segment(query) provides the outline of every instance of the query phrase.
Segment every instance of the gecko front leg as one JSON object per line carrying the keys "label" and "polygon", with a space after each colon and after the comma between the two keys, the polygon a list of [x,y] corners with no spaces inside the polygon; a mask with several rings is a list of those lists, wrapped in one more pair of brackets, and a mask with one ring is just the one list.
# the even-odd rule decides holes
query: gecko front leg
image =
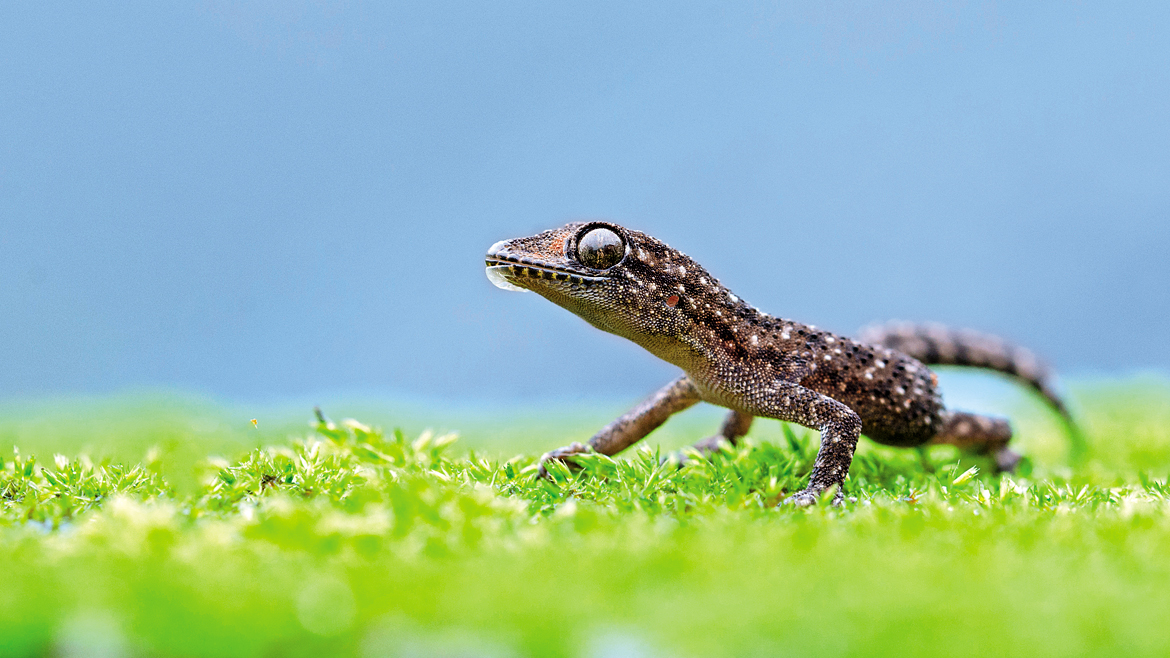
{"label": "gecko front leg", "polygon": [[848,473],[861,429],[862,422],[858,414],[841,402],[794,383],[782,382],[766,390],[766,395],[755,401],[759,411],[753,410],[756,414],[796,423],[821,431],[821,442],[807,487],[783,501],[803,507],[814,504],[822,493],[832,487],[837,486],[833,504],[838,506],[844,501],[843,482]]}
{"label": "gecko front leg", "polygon": [[608,456],[616,454],[643,438],[663,423],[672,415],[696,404],[700,399],[699,392],[690,378],[684,375],[658,391],[633,409],[607,425],[593,436],[587,444],[576,443],[549,452],[541,457],[539,474],[542,478],[548,476],[545,464],[552,459],[566,461],[575,455],[592,452],[597,452]]}

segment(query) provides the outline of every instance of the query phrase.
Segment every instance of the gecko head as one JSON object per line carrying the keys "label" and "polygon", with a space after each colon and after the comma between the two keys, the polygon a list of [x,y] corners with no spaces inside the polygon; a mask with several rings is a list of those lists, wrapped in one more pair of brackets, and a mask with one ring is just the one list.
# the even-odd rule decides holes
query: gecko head
{"label": "gecko head", "polygon": [[645,346],[651,342],[658,344],[666,337],[680,337],[694,320],[700,296],[729,293],[691,259],[651,236],[605,221],[576,222],[531,236],[498,242],[489,249],[485,259],[488,278],[501,288],[533,291],[576,314],[599,328],[631,339]]}
{"label": "gecko head", "polygon": [[626,259],[630,246],[626,228],[605,222],[574,222],[562,227],[527,237],[497,242],[489,249],[485,259],[487,277],[498,287],[510,290],[534,291],[560,303],[561,297],[574,298],[597,296],[602,292],[599,288],[608,284],[612,295],[616,277],[622,276],[621,263]]}

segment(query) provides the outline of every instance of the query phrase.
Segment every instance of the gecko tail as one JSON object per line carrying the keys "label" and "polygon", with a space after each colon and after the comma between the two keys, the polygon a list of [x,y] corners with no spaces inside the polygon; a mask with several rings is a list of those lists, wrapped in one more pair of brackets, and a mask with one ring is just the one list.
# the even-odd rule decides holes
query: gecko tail
{"label": "gecko tail", "polygon": [[955,329],[936,323],[891,322],[869,325],[860,331],[857,338],[860,342],[887,347],[900,351],[928,365],[953,365],[986,368],[1011,375],[1035,390],[1058,412],[1069,435],[1072,456],[1077,459],[1085,453],[1086,445],[1082,432],[1072,417],[1064,399],[1056,389],[1054,374],[1050,367],[1031,351],[999,337],[967,329]]}

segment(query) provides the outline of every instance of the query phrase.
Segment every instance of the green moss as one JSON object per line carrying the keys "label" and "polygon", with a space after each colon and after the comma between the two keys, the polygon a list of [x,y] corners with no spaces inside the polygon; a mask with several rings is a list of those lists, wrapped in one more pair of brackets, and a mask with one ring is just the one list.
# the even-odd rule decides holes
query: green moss
{"label": "green moss", "polygon": [[[987,465],[942,447],[921,454],[866,445],[858,454],[846,491],[859,500],[843,508],[777,509],[774,504],[802,484],[815,450],[815,436],[766,425],[744,445],[679,468],[661,464],[654,447],[614,459],[596,456],[582,460],[583,470],[555,469],[553,482],[534,478],[534,455],[506,459],[459,451],[451,436],[381,431],[352,421],[317,425],[311,435],[250,450],[236,459],[206,457],[176,466],[188,452],[246,446],[249,434],[207,446],[188,437],[177,450],[151,450],[141,459],[5,456],[0,479],[0,655],[316,656],[468,655],[501,656],[1049,655],[1160,656],[1170,652],[1164,620],[1170,616],[1170,489],[1165,482],[1170,456],[1170,386],[1149,381],[1077,390],[1089,440],[1089,455],[1076,469],[1063,462],[1059,432],[1043,412],[1029,406],[1020,412],[1021,442],[1033,456],[1031,476],[993,476],[968,469]],[[116,414],[102,425],[117,433]],[[172,472],[190,481],[175,487]]]}

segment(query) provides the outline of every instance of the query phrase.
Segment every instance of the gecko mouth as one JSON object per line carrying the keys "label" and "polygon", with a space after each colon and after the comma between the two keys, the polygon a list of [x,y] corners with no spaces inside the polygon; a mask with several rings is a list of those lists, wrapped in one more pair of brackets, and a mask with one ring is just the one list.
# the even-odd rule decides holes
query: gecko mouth
{"label": "gecko mouth", "polygon": [[522,279],[541,279],[549,281],[582,285],[589,285],[606,281],[608,277],[582,275],[576,272],[543,264],[500,256],[492,256],[485,259],[487,275],[492,282],[499,287],[507,289],[523,289],[515,285],[514,281]]}

